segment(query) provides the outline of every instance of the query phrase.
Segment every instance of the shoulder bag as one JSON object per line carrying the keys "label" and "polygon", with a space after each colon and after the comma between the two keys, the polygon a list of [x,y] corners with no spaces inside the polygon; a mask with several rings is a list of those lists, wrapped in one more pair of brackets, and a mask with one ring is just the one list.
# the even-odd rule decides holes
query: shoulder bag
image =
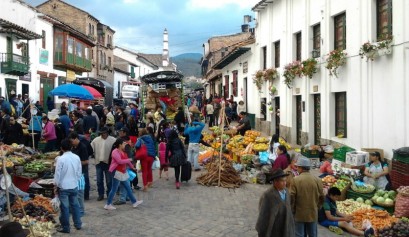
{"label": "shoulder bag", "polygon": [[148,155],[147,148],[143,141],[141,139],[141,143],[142,143],[140,147],[136,149],[135,154],[135,158],[136,160],[140,160],[144,159],[149,156]]}

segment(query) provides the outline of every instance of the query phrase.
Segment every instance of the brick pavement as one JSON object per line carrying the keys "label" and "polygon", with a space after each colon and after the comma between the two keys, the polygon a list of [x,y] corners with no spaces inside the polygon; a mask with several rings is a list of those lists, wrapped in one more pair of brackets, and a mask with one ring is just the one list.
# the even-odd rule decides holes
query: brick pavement
{"label": "brick pavement", "polygon": [[[167,181],[163,178],[158,180],[158,171],[154,170],[154,186],[148,192],[134,191],[138,199],[145,202],[137,208],[132,208],[129,202],[125,205],[116,206],[118,210],[108,211],[103,208],[106,200],[97,202],[97,197],[95,179],[95,166],[90,164],[91,187],[91,200],[85,202],[86,214],[82,219],[84,224],[83,229],[78,231],[71,227],[71,236],[114,236],[163,237],[177,237],[181,236],[192,237],[201,236],[250,237],[257,236],[254,226],[258,215],[258,201],[263,191],[267,189],[268,185],[246,184],[240,188],[233,190],[215,187],[205,187],[197,184],[194,179],[201,172],[193,172],[192,179],[188,184],[183,183],[180,190],[175,189],[173,173],[173,169],[168,170],[171,178]],[[336,236],[324,228],[319,227],[319,236]],[[68,236],[65,234],[57,233],[52,236]]]}

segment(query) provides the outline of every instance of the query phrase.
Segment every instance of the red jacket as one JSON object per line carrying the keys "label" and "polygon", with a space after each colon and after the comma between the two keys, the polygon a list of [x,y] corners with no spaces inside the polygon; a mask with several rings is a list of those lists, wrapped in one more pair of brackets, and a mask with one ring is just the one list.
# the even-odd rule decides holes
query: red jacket
{"label": "red jacket", "polygon": [[272,170],[277,169],[279,168],[283,170],[287,168],[288,166],[287,155],[285,154],[280,154],[276,159],[274,162],[273,168],[274,169]]}

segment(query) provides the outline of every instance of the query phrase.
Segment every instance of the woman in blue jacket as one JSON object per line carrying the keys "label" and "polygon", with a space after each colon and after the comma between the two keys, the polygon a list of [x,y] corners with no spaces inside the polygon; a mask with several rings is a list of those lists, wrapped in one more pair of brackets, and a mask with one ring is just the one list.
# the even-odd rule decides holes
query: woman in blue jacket
{"label": "woman in blue jacket", "polygon": [[135,145],[136,149],[140,149],[142,145],[145,145],[147,149],[147,156],[141,157],[136,157],[136,159],[139,159],[141,163],[142,173],[143,184],[144,186],[143,191],[147,191],[152,185],[153,181],[152,169],[152,165],[154,161],[156,154],[156,150],[155,143],[151,136],[150,136],[145,128],[144,128],[140,130],[138,139]]}

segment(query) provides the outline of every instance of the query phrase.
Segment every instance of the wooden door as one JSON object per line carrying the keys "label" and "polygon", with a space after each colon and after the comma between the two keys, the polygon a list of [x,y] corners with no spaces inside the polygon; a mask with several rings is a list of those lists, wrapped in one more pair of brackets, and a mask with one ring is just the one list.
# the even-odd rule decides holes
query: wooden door
{"label": "wooden door", "polygon": [[40,86],[40,103],[43,107],[45,113],[49,112],[48,111],[46,104],[48,96],[48,94],[54,87],[54,80],[50,78],[41,78],[40,81],[41,85]]}
{"label": "wooden door", "polygon": [[320,98],[320,94],[315,94],[314,97],[314,141],[315,143],[313,144],[320,144],[321,134],[321,117]]}
{"label": "wooden door", "polygon": [[302,127],[302,103],[301,96],[296,96],[296,143],[300,145],[301,145],[301,141]]}

